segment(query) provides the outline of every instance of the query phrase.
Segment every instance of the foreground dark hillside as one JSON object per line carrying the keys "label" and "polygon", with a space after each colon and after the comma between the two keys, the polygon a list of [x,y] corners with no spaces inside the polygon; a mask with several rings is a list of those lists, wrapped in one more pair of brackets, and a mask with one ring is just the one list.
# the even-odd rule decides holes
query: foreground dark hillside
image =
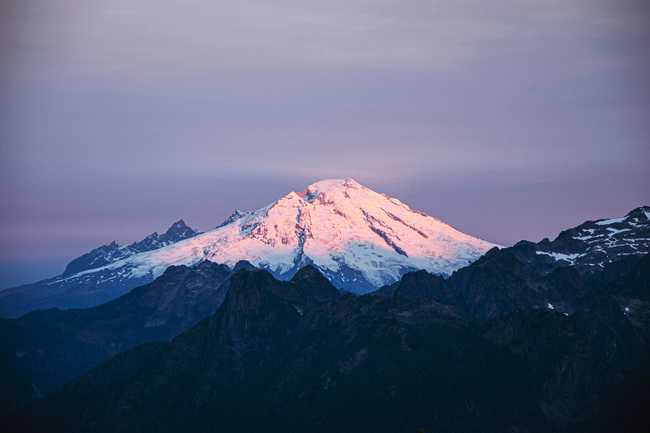
{"label": "foreground dark hillside", "polygon": [[216,313],[168,343],[146,344],[119,355],[44,400],[37,401],[5,421],[20,431],[112,432],[123,431],[305,431],[442,432],[567,431],[635,431],[643,414],[637,410],[647,401],[650,260],[648,255],[626,257],[595,273],[579,273],[575,268],[550,266],[525,243],[509,249],[495,250],[446,280],[421,272],[406,275],[400,282],[372,295],[358,297],[340,294],[312,267],[303,268],[291,282],[278,282],[264,271],[241,271],[233,274],[226,300]]}
{"label": "foreground dark hillside", "polygon": [[22,405],[32,399],[41,397],[103,361],[114,355],[144,342],[168,340],[215,312],[227,293],[231,271],[227,266],[205,262],[193,268],[182,266],[168,268],[162,276],[150,284],[137,288],[115,300],[93,308],[64,310],[54,309],[33,312],[15,320],[0,319],[0,378],[4,386],[1,395],[0,413],[4,413]]}

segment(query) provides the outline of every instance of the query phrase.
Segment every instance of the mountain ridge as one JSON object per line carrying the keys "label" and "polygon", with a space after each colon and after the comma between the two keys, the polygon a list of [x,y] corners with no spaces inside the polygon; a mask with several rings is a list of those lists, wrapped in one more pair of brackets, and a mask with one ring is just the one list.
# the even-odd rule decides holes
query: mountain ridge
{"label": "mountain ridge", "polygon": [[[114,243],[101,247],[108,250],[105,265],[0,291],[0,317],[16,317],[38,308],[84,308],[110,301],[138,286],[149,283],[172,265],[191,265],[207,260],[232,266],[241,260],[248,260],[257,267],[268,269],[277,278],[288,279],[304,265],[313,265],[337,287],[356,293],[366,293],[395,282],[404,274],[421,269],[447,277],[497,246],[459,232],[450,225],[412,209],[397,199],[371,190],[351,179],[332,179],[314,183],[301,192],[291,192],[271,204],[253,212],[237,211],[217,228],[201,234],[189,228],[181,219],[163,235],[154,234],[123,248]],[[552,241],[546,239],[536,244],[522,240],[518,255],[527,254],[525,260],[541,261],[549,271],[559,267],[575,266],[581,271],[589,272],[628,255],[644,254],[650,250],[650,206],[640,206],[621,217],[593,220],[563,231]],[[170,231],[180,232],[180,240],[159,249],[154,241],[167,242]],[[112,251],[129,250],[128,257],[111,257]],[[140,252],[130,250],[140,246],[146,249],[152,245],[154,249]],[[535,245],[527,249],[523,245]]]}
{"label": "mountain ridge", "polygon": [[[648,288],[649,255],[627,256],[594,273],[580,272],[574,267],[558,267],[549,272],[541,257],[532,252],[533,262],[523,260],[531,253],[518,251],[527,244],[495,251],[466,268],[473,280],[471,291],[465,291],[466,276],[446,279],[421,271],[407,274],[392,288],[360,296],[337,292],[315,267],[306,266],[289,281],[276,280],[268,271],[243,269],[232,274],[232,284],[220,309],[169,342],[143,345],[115,357],[43,400],[34,402],[8,419],[39,431],[81,431],[114,432],[126,430],[186,431],[185,419],[192,418],[191,431],[346,431],[411,432],[455,431],[468,432],[535,431],[582,432],[617,431],[613,416],[622,409],[611,400],[613,391],[635,407],[643,400],[626,395],[626,384],[642,374],[650,343]],[[552,290],[560,288],[573,308],[570,313],[538,303],[536,292]],[[642,415],[624,410],[627,426],[634,426]],[[504,290],[504,297],[490,300],[491,294]]]}
{"label": "mountain ridge", "polygon": [[[110,244],[94,255],[102,255],[102,266],[88,268],[94,256],[68,267],[68,274],[0,292],[0,316],[15,317],[37,308],[62,307],[87,307],[114,299],[136,286],[150,282],[172,265],[191,265],[207,260],[232,266],[240,260],[247,260],[257,267],[268,269],[276,278],[287,279],[305,265],[315,265],[336,287],[357,293],[365,293],[397,280],[405,273],[419,269],[446,275],[470,263],[495,245],[463,233],[437,219],[412,209],[397,199],[372,191],[352,179],[329,179],[311,184],[302,192],[290,192],[276,201],[253,212],[236,212],[217,228],[204,233],[189,232],[186,238],[160,248],[137,252],[125,247]],[[142,241],[146,246],[159,245],[161,236],[154,234]]]}
{"label": "mountain ridge", "polygon": [[[392,364],[395,358],[442,380],[437,374],[465,377],[467,370],[456,370],[463,358],[451,362],[447,357],[453,353],[466,353],[468,343],[484,347],[471,356],[489,356],[504,349],[508,367],[518,370],[517,380],[531,381],[526,396],[534,399],[545,420],[555,427],[543,431],[590,431],[602,411],[609,408],[609,391],[634,383],[634,374],[644,374],[644,360],[650,349],[650,255],[633,235],[645,236],[646,222],[638,220],[641,207],[620,218],[590,221],[561,233],[574,235],[598,222],[606,222],[602,238],[610,244],[608,225],[633,223],[640,232],[626,231],[627,247],[636,246],[639,254],[627,254],[616,239],[603,267],[555,259],[539,252],[563,254],[567,234],[559,235],[554,241],[520,242],[510,248],[494,248],[469,265],[444,278],[422,270],[407,273],[397,282],[360,297],[337,290],[316,266],[306,264],[287,281],[278,280],[268,271],[241,261],[231,268],[205,261],[191,267],[171,266],[157,280],[102,306],[86,310],[63,310],[34,312],[14,321],[0,321],[0,333],[6,336],[0,363],[9,365],[6,382],[26,393],[26,400],[36,397],[30,384],[49,392],[42,384],[79,375],[84,370],[78,368],[58,380],[52,371],[21,371],[25,365],[58,365],[60,352],[68,357],[87,357],[86,368],[108,358],[105,344],[99,352],[88,352],[87,341],[128,342],[139,333],[139,342],[170,339],[177,331],[182,333],[170,343],[142,346],[117,356],[109,368],[137,375],[143,359],[156,358],[150,366],[168,366],[151,374],[162,374],[205,403],[213,400],[201,391],[201,383],[215,379],[214,389],[228,390],[218,403],[237,411],[258,403],[282,412],[286,404],[309,417],[297,422],[306,427],[327,430],[325,414],[311,411],[296,395],[307,395],[343,414],[336,422],[362,422],[337,402],[319,400],[337,383],[346,383],[349,372],[360,375],[334,393],[344,401],[344,394],[359,389],[372,390],[373,398],[384,398],[382,388],[374,388],[372,382],[402,390],[398,401],[408,401],[408,392],[424,393],[421,388],[401,388],[410,374]],[[148,323],[164,329],[164,318],[184,317],[171,304],[183,310],[188,301],[194,306],[213,305],[167,331],[156,335]],[[102,366],[83,378],[92,385],[84,391],[89,399],[98,382],[110,394],[123,392],[113,387],[114,378]],[[219,287],[205,279],[176,278],[205,270],[230,274]],[[156,426],[157,403],[147,403],[152,419],[132,411],[129,420]],[[456,424],[453,417],[444,421],[453,430],[481,431],[482,423]],[[441,346],[441,351],[432,347],[427,363],[419,364],[418,353],[431,342]],[[592,247],[581,239],[570,242],[575,255]],[[432,408],[423,406],[412,415],[425,422]],[[185,364],[181,377],[193,378],[185,386],[178,381],[177,363]],[[495,431],[502,431],[514,414],[494,423]],[[261,401],[247,399],[251,388],[265,395]],[[196,377],[198,365],[211,371],[205,380]],[[79,313],[101,319],[78,324]],[[80,331],[82,345],[65,346]],[[290,413],[267,419],[279,426]],[[242,419],[225,415],[233,430]],[[513,429],[541,425],[522,420]],[[128,306],[107,315],[104,310],[114,305]],[[63,389],[71,397],[78,381]],[[434,396],[427,401],[435,406],[445,403]],[[604,260],[601,256],[587,255],[584,260]],[[130,326],[105,328],[120,321]],[[489,401],[481,399],[480,408],[491,407]],[[167,399],[174,399],[175,392],[164,391]],[[141,397],[157,399],[158,391]],[[130,388],[124,398],[141,391]],[[470,411],[461,415],[471,419],[477,415]],[[208,411],[201,418],[211,423]],[[438,412],[435,423],[446,417]],[[84,406],[84,399],[72,403]],[[108,432],[111,420],[104,420]],[[525,409],[536,412],[535,405]]]}
{"label": "mountain ridge", "polygon": [[182,240],[195,236],[201,233],[187,226],[182,218],[172,224],[164,234],[160,235],[155,231],[141,240],[127,245],[121,246],[115,241],[96,248],[74,259],[67,264],[62,275],[66,277],[76,274],[85,270],[101,267],[111,263],[125,258],[135,254],[163,247]]}

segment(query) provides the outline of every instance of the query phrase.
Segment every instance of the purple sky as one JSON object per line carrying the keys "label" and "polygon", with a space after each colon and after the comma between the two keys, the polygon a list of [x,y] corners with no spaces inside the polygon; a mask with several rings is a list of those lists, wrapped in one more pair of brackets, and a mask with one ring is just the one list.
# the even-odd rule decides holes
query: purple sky
{"label": "purple sky", "polygon": [[323,177],[351,177],[368,186],[394,196],[469,233],[506,245],[521,239],[539,240],[588,219],[620,215],[650,200],[650,7],[646,0],[480,0],[424,1],[366,0],[290,1],[10,0],[0,5],[0,288],[60,273],[66,261],[108,240],[129,243],[182,217],[196,229],[211,229],[235,208],[255,209]]}

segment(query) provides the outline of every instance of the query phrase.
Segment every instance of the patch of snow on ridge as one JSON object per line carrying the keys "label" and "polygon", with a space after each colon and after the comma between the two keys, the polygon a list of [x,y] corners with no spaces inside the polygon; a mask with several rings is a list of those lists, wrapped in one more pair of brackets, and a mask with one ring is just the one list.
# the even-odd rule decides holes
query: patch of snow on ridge
{"label": "patch of snow on ridge", "polygon": [[[85,272],[127,269],[130,276],[137,277],[150,276],[154,278],[160,275],[171,265],[191,265],[207,260],[232,266],[240,260],[247,260],[256,266],[266,268],[278,276],[287,275],[310,262],[325,272],[336,273],[344,269],[359,274],[373,286],[378,287],[398,280],[407,270],[422,269],[438,274],[449,275],[455,270],[472,262],[496,245],[463,233],[439,220],[412,209],[398,200],[371,190],[351,179],[330,179],[311,184],[302,193],[291,192],[275,202],[254,212],[237,214],[228,224],[169,246],[132,256],[104,267]],[[82,273],[70,277],[80,277]]]}
{"label": "patch of snow on ridge", "polygon": [[624,232],[631,231],[631,229],[621,229],[609,228],[608,226],[607,230],[609,231],[609,234],[607,235],[611,236]]}
{"label": "patch of snow on ridge", "polygon": [[553,258],[557,261],[561,260],[566,261],[570,263],[573,263],[576,258],[580,257],[581,254],[568,254],[552,252],[540,251],[536,251],[536,254],[541,255],[545,255],[549,256]]}
{"label": "patch of snow on ridge", "polygon": [[599,221],[595,223],[595,224],[600,226],[613,224],[618,223],[625,221],[626,217],[623,217],[619,218],[615,218]]}

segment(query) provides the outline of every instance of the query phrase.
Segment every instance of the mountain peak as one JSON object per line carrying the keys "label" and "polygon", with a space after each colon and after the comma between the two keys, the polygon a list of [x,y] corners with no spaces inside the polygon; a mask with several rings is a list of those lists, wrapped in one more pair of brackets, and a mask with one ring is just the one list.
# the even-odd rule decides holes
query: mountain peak
{"label": "mountain peak", "polygon": [[233,272],[244,270],[253,271],[258,269],[248,261],[246,260],[241,260],[236,263],[234,267],[232,268]]}
{"label": "mountain peak", "polygon": [[628,212],[625,216],[602,219],[588,221],[575,227],[562,231],[555,240],[551,241],[546,240],[536,245],[537,254],[545,256],[549,263],[557,263],[564,266],[577,266],[583,270],[592,271],[601,270],[609,263],[617,261],[629,256],[647,254],[650,248],[650,206],[640,206]]}
{"label": "mountain peak", "polygon": [[325,179],[312,183],[305,190],[314,193],[323,192],[328,192],[347,189],[352,188],[365,188],[359,183],[351,178],[347,178],[343,179]]}
{"label": "mountain peak", "polygon": [[[125,259],[123,265],[131,277],[157,277],[171,264],[191,265],[204,260],[225,264],[232,268],[239,260],[248,260],[253,266],[269,270],[274,276],[283,279],[293,276],[302,267],[311,264],[336,287],[360,293],[365,293],[398,280],[404,273],[419,269],[424,269],[435,274],[449,275],[455,270],[474,261],[495,245],[461,232],[437,219],[412,209],[401,201],[370,189],[351,178],[321,180],[307,186],[301,193],[291,192],[267,206],[246,214],[237,210],[219,227],[198,236],[181,221],[174,224],[172,232],[187,233],[184,240],[168,239],[168,233],[158,237],[159,247],[147,254]],[[117,272],[119,265],[112,265],[110,272]],[[163,247],[175,242],[175,246]]]}
{"label": "mountain peak", "polygon": [[180,236],[184,238],[190,235],[197,234],[197,232],[191,228],[185,223],[183,219],[180,219],[172,224],[168,229],[163,236]]}
{"label": "mountain peak", "polygon": [[232,274],[230,282],[230,287],[224,301],[224,310],[253,311],[258,309],[262,303],[264,298],[272,294],[272,290],[280,284],[270,273],[264,270],[241,270]]}
{"label": "mountain peak", "polygon": [[154,232],[146,237],[143,240],[130,244],[127,249],[136,253],[155,250],[163,247],[197,235],[199,233],[186,225],[183,219],[180,219],[172,224],[165,233],[161,235],[156,232]]}
{"label": "mountain peak", "polygon": [[99,267],[104,266],[112,261],[120,259],[122,257],[120,247],[115,240],[111,242],[100,246],[74,259],[68,263],[62,275],[66,276],[71,275],[93,267]]}
{"label": "mountain peak", "polygon": [[179,220],[173,223],[168,230],[176,229],[189,228],[183,219],[179,219]]}
{"label": "mountain peak", "polygon": [[300,283],[323,284],[329,284],[329,282],[315,266],[310,264],[305,266],[298,270],[291,280],[293,283],[302,284]]}
{"label": "mountain peak", "polygon": [[230,224],[250,214],[250,212],[248,211],[243,211],[239,209],[235,209],[232,214],[228,216],[225,220],[215,227],[219,228]]}
{"label": "mountain peak", "polygon": [[650,206],[640,206],[630,211],[626,216],[626,218],[631,218],[629,217],[636,218],[645,218],[646,220],[650,220]]}

